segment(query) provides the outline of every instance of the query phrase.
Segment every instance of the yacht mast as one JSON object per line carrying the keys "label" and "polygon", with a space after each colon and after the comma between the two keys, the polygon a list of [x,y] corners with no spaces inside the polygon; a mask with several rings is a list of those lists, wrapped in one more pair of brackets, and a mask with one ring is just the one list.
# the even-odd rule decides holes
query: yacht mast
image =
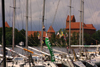
{"label": "yacht mast", "polygon": [[45,0],[43,0],[43,10],[42,21],[42,27],[41,38],[41,52],[43,49],[43,32],[44,26],[44,22],[45,10]]}
{"label": "yacht mast", "polygon": [[84,0],[82,0],[82,45],[84,45]]}
{"label": "yacht mast", "polygon": [[1,0],[2,4],[1,2],[2,6],[2,23],[3,29],[2,27],[3,34],[2,32],[3,36],[3,67],[6,67],[6,52],[5,48],[6,46],[5,33],[5,0]]}
{"label": "yacht mast", "polygon": [[26,49],[28,49],[28,0],[26,0]]}
{"label": "yacht mast", "polygon": [[14,50],[15,40],[15,19],[16,7],[16,0],[13,0],[13,32],[12,45],[12,50]]}
{"label": "yacht mast", "polygon": [[71,44],[70,45],[70,41],[71,37],[70,38],[71,34],[71,1],[73,0],[70,0],[70,7],[69,5],[70,9],[69,20],[69,48]]}
{"label": "yacht mast", "polygon": [[80,0],[80,27],[79,38],[79,45],[81,45],[81,28],[82,16],[82,0]]}

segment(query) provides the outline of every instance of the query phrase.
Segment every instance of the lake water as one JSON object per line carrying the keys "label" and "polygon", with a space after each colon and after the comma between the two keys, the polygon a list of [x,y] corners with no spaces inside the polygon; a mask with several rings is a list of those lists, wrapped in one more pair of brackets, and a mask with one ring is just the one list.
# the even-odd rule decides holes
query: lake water
{"label": "lake water", "polygon": [[[66,47],[52,47],[52,48],[63,52],[67,52],[67,51]],[[26,52],[23,50],[19,48],[15,47],[14,49],[15,51],[24,55],[26,55]],[[85,51],[85,49],[89,50],[93,50],[93,51],[97,49],[95,48],[83,48]],[[79,48],[72,48],[76,51],[74,52],[78,52],[79,50]],[[49,50],[44,48],[43,51],[49,53]],[[2,55],[3,52],[1,46],[0,48],[0,52]],[[7,51],[9,56],[10,55],[13,54],[9,51]],[[40,50],[41,50],[41,47],[33,47]],[[37,52],[31,49],[28,49],[34,52],[38,53],[40,52]],[[7,47],[11,49],[13,48],[9,47]],[[99,50],[100,52],[100,47]],[[55,53],[55,52],[54,51],[54,53]]]}

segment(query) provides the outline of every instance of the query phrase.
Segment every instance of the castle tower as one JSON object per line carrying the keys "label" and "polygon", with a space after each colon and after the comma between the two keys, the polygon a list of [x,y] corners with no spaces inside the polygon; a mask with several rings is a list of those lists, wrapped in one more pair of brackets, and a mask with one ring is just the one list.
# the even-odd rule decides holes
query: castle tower
{"label": "castle tower", "polygon": [[10,27],[7,22],[6,20],[5,25],[5,27]]}
{"label": "castle tower", "polygon": [[[68,14],[66,21],[66,28],[69,24],[69,16]],[[73,14],[71,17],[71,22],[76,22],[76,20]]]}
{"label": "castle tower", "polygon": [[50,26],[47,32],[49,38],[50,37],[51,37],[54,32],[55,34],[55,32],[52,26]]}

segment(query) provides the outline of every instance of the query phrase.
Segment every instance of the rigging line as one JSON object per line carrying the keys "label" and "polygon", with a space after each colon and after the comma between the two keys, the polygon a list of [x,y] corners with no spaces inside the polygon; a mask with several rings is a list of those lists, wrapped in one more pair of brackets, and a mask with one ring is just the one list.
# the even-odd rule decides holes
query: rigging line
{"label": "rigging line", "polygon": [[57,6],[54,16],[53,21],[51,25],[52,26],[55,20],[55,19],[57,12],[60,1],[61,0],[59,0]]}
{"label": "rigging line", "polygon": [[[19,22],[18,19],[16,24],[18,25],[18,31],[19,29]],[[18,11],[19,12],[20,12],[19,8]],[[17,4],[20,5],[20,3]],[[17,1],[20,2],[19,0]],[[20,7],[20,6],[19,5],[19,7]]]}
{"label": "rigging line", "polygon": [[9,15],[9,21],[8,19],[9,22],[7,22],[9,25],[10,20],[11,20],[10,13],[10,9],[9,11],[8,14],[9,12],[8,17]]}
{"label": "rigging line", "polygon": [[20,0],[19,0],[19,4],[20,8],[19,8],[21,15],[20,14],[22,25],[22,30],[23,28],[23,20],[22,15],[21,4]]}
{"label": "rigging line", "polygon": [[[22,20],[22,29],[25,29],[25,22],[24,24],[25,20],[24,13],[23,9],[24,11],[23,5],[22,3],[21,10],[22,8],[21,13],[21,17],[23,17]],[[24,1],[20,1],[20,5],[22,2]]]}
{"label": "rigging line", "polygon": [[[31,32],[32,30],[32,6],[31,8],[32,4],[30,4],[31,13],[30,11],[31,15]],[[32,0],[31,1],[32,3]]]}
{"label": "rigging line", "polygon": [[[9,20],[7,19],[9,15],[8,5],[5,5],[5,19],[7,21]],[[8,14],[8,16],[7,15]],[[6,3],[6,2],[5,2]],[[6,17],[7,17],[7,18]]]}
{"label": "rigging line", "polygon": [[[94,2],[93,4],[92,0],[91,1],[91,2],[93,5],[94,6]],[[96,17],[96,21],[97,23],[97,19]],[[96,8],[94,8],[94,9],[95,9]]]}
{"label": "rigging line", "polygon": [[[23,9],[21,10],[21,14],[22,24],[22,29],[25,29],[25,24],[24,21],[25,23],[25,18],[23,10],[24,11],[25,11],[23,7],[23,5],[22,1],[23,2],[22,0],[20,1],[21,7],[20,9]],[[22,4],[21,4],[21,3],[22,3]]]}
{"label": "rigging line", "polygon": [[[34,28],[36,28],[37,29],[37,27],[36,27],[35,22],[33,22]],[[32,26],[32,29],[33,29],[33,26]],[[31,6],[33,5],[30,4]],[[31,14],[31,16],[33,15]],[[37,0],[36,0],[37,3]],[[31,13],[32,13],[32,10]],[[31,2],[30,3],[31,3]],[[38,6],[39,7],[39,6]]]}
{"label": "rigging line", "polygon": [[[13,18],[12,20],[13,13],[12,15],[12,10],[10,8],[10,20],[12,21],[9,21],[11,26],[12,22]],[[11,4],[14,4],[12,2],[14,1],[10,1]]]}
{"label": "rigging line", "polygon": [[[19,10],[21,15],[20,16],[21,20],[19,21],[22,21],[22,16],[21,5],[20,0],[19,1]],[[21,23],[22,25],[22,22]],[[22,29],[22,28],[21,27],[21,29]]]}
{"label": "rigging line", "polygon": [[[95,5],[98,6],[98,8],[96,8],[100,10],[99,8],[99,5],[100,1],[100,0],[99,1],[98,3],[97,1],[98,4]],[[95,1],[96,2],[97,0]]]}
{"label": "rigging line", "polygon": [[[25,39],[25,35],[24,34],[20,32],[22,35],[22,37],[23,35]],[[31,38],[29,38],[33,40],[36,45],[37,43]],[[30,42],[32,45],[31,41],[27,41]]]}
{"label": "rigging line", "polygon": [[[94,22],[93,18],[94,19],[92,16],[93,23]],[[91,11],[90,13],[92,14]],[[96,19],[96,21],[97,21],[97,20]]]}
{"label": "rigging line", "polygon": [[[89,13],[91,13],[92,14],[92,12],[88,9]],[[94,21],[94,18],[91,16]],[[87,5],[89,9],[89,6]],[[92,2],[91,2],[92,3]],[[87,3],[86,4],[87,4]],[[91,8],[92,9],[92,8]]]}
{"label": "rigging line", "polygon": [[[31,5],[32,7],[31,2],[33,1],[30,0],[30,18],[31,16],[30,20],[31,19],[30,23],[31,21],[30,25],[31,23],[31,35],[32,33],[32,9]],[[37,44],[32,38],[29,39],[31,39]],[[29,42],[33,45],[31,42],[31,41]],[[33,33],[33,35],[34,35],[34,34]]]}
{"label": "rigging line", "polygon": [[[10,14],[10,10],[8,10],[8,17],[9,15],[8,19],[9,18],[7,22],[9,25],[9,23],[11,19]],[[8,8],[10,9],[9,6]],[[11,1],[10,2],[11,4]],[[8,21],[9,21],[9,22],[8,23]]]}
{"label": "rigging line", "polygon": [[[46,19],[47,17],[47,10],[46,12],[47,8],[46,10],[47,6],[45,6],[45,17]],[[47,19],[46,20],[45,30],[46,32],[46,28],[49,27],[47,25],[47,21],[48,23]],[[45,3],[46,5],[46,2]]]}
{"label": "rigging line", "polygon": [[31,33],[32,35],[32,9],[31,4],[31,0],[30,1],[30,18],[31,16],[30,21]]}
{"label": "rigging line", "polygon": [[[64,6],[64,4],[62,0],[61,2],[62,4],[64,9],[67,11],[67,10]],[[66,4],[66,6],[67,6],[67,5]]]}
{"label": "rigging line", "polygon": [[[61,17],[61,22],[62,22],[64,28],[65,27],[65,24],[63,24],[63,22],[64,20],[62,19],[62,15],[64,13],[64,15],[67,14],[65,13],[66,11],[65,11],[66,9],[64,9],[64,5],[63,2],[61,1],[63,6],[63,8],[64,10],[63,11],[62,14],[60,16]],[[57,17],[59,17],[58,15]],[[60,13],[59,13],[60,14]]]}
{"label": "rigging line", "polygon": [[[65,11],[66,13],[66,18],[68,14],[68,8],[67,10],[64,6],[63,8],[67,11]],[[64,3],[62,2],[61,0],[62,4]],[[67,6],[67,5],[66,4],[66,6]]]}
{"label": "rigging line", "polygon": [[[88,8],[89,13],[91,13],[92,15],[92,13]],[[91,17],[93,21],[94,23],[94,18],[92,17]],[[89,8],[88,4],[87,7]],[[87,4],[87,3],[86,2],[86,4]]]}
{"label": "rigging line", "polygon": [[[41,30],[40,23],[41,23],[39,18],[39,30]],[[36,1],[36,2],[38,6],[39,9],[39,4],[37,0]],[[39,11],[40,14],[40,18],[41,16],[41,10],[39,10],[40,12]]]}
{"label": "rigging line", "polygon": [[[11,10],[6,10],[8,12],[9,20],[8,21],[6,20],[9,25],[9,23],[12,24],[12,23],[10,23],[10,22],[12,22],[12,15],[9,14],[12,14]],[[7,6],[6,8],[7,9],[7,7],[9,8],[11,4],[13,4],[13,3],[11,3],[11,1],[10,1],[10,5],[8,5],[8,6],[6,5]],[[11,16],[11,17],[10,17]],[[9,22],[8,22],[9,21]]]}
{"label": "rigging line", "polygon": [[[75,0],[71,1],[73,2],[73,6],[76,6],[75,5],[75,1],[74,3]],[[74,9],[75,11],[74,7],[73,8],[73,12],[72,12],[74,16]]]}
{"label": "rigging line", "polygon": [[30,25],[31,35],[32,33],[32,3],[31,5],[32,1],[30,0],[29,1],[30,5],[28,6],[31,8],[29,8],[30,20]]}
{"label": "rigging line", "polygon": [[[61,22],[64,21],[62,18],[57,19],[60,20]],[[63,28],[65,24],[63,24]],[[65,12],[67,11],[68,12],[68,10],[65,11]],[[66,13],[66,16],[67,16],[67,13]],[[60,16],[62,16],[62,14]],[[59,17],[59,16],[56,16]],[[63,3],[63,2],[61,1]],[[64,13],[64,11],[63,12]],[[64,8],[64,7],[63,7]],[[60,14],[60,13],[59,13]],[[65,14],[64,14],[65,15]],[[61,20],[60,19],[61,19]],[[66,23],[66,22],[65,23]]]}
{"label": "rigging line", "polygon": [[[99,7],[99,4],[96,5]],[[98,2],[96,3],[100,3],[100,1]],[[100,11],[100,9],[98,10]],[[98,8],[97,7],[97,9],[98,9]],[[98,22],[99,24],[99,21]],[[99,26],[99,25],[98,24],[98,26]],[[100,13],[100,12],[99,12],[99,13]]]}
{"label": "rigging line", "polygon": [[[97,20],[97,18],[95,19],[98,24],[99,22]],[[92,0],[91,1],[91,2],[93,5],[94,6],[94,4]],[[95,5],[98,6],[98,4]],[[94,8],[94,9],[95,9],[96,8]]]}
{"label": "rigging line", "polygon": [[[39,5],[37,1],[37,0],[36,1],[36,2],[38,6],[39,9]],[[40,25],[40,18],[39,20],[39,25]],[[40,11],[40,15],[41,17],[41,13]],[[39,30],[40,30],[40,26],[39,26]]]}
{"label": "rigging line", "polygon": [[92,40],[96,41],[97,40],[99,43],[100,41],[98,40],[91,37]]}
{"label": "rigging line", "polygon": [[[61,0],[59,0],[57,6],[55,13],[53,20],[53,23],[52,21],[51,25],[52,26],[55,20],[56,15],[58,8],[60,1]],[[51,27],[50,29],[51,32]]]}
{"label": "rigging line", "polygon": [[[72,12],[71,12],[73,16],[74,9],[72,7]],[[73,0],[72,1],[73,4],[71,5],[74,5]]]}
{"label": "rigging line", "polygon": [[[33,40],[36,45],[37,43],[31,38],[29,38]],[[32,44],[30,40],[29,42]],[[25,37],[22,33],[21,34]]]}

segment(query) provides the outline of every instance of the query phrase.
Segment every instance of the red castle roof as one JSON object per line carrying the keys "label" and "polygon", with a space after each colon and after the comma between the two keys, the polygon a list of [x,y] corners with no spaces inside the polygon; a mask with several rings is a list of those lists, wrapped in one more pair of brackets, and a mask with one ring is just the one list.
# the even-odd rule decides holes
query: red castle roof
{"label": "red castle roof", "polygon": [[[71,18],[71,29],[80,29],[80,22],[76,22],[74,15],[72,15]],[[94,24],[85,24],[84,22],[84,29],[88,29],[95,30],[97,29],[92,25]],[[69,22],[69,14],[66,20],[67,23]],[[66,27],[65,29],[69,29],[69,24],[67,24]],[[82,27],[82,21],[81,23],[81,29]]]}
{"label": "red castle roof", "polygon": [[10,27],[6,21],[5,23],[5,27]]}
{"label": "red castle roof", "polygon": [[[32,34],[34,38],[34,33],[38,33],[37,32],[40,34],[41,37],[41,31],[32,31],[28,31],[28,36],[30,36]],[[46,37],[46,32],[44,30],[43,35],[43,37]]]}
{"label": "red castle roof", "polygon": [[[32,35],[34,38],[34,33],[37,33],[38,32],[40,35],[39,37],[41,38],[41,31],[32,31],[28,31],[28,36]],[[46,35],[46,31],[44,31],[43,34],[43,40],[45,40]],[[51,37],[47,32],[47,36],[50,38]],[[37,34],[37,36],[38,36],[38,35]]]}
{"label": "red castle roof", "polygon": [[[71,29],[79,29],[80,27],[80,22],[71,22]],[[84,29],[91,29],[96,30],[96,28],[92,25],[94,24],[85,24],[84,22]],[[68,29],[69,29],[69,25],[65,28]],[[82,27],[82,21],[81,23],[81,29]]]}
{"label": "red castle roof", "polygon": [[[74,15],[72,15],[71,18],[71,22],[76,22]],[[68,14],[66,21],[67,22],[69,22],[69,16]]]}
{"label": "red castle roof", "polygon": [[[5,23],[5,27],[10,27],[6,21]],[[0,26],[0,28],[1,28],[1,27]]]}
{"label": "red castle roof", "polygon": [[55,33],[55,32],[52,26],[50,26],[47,32],[51,32]]}

